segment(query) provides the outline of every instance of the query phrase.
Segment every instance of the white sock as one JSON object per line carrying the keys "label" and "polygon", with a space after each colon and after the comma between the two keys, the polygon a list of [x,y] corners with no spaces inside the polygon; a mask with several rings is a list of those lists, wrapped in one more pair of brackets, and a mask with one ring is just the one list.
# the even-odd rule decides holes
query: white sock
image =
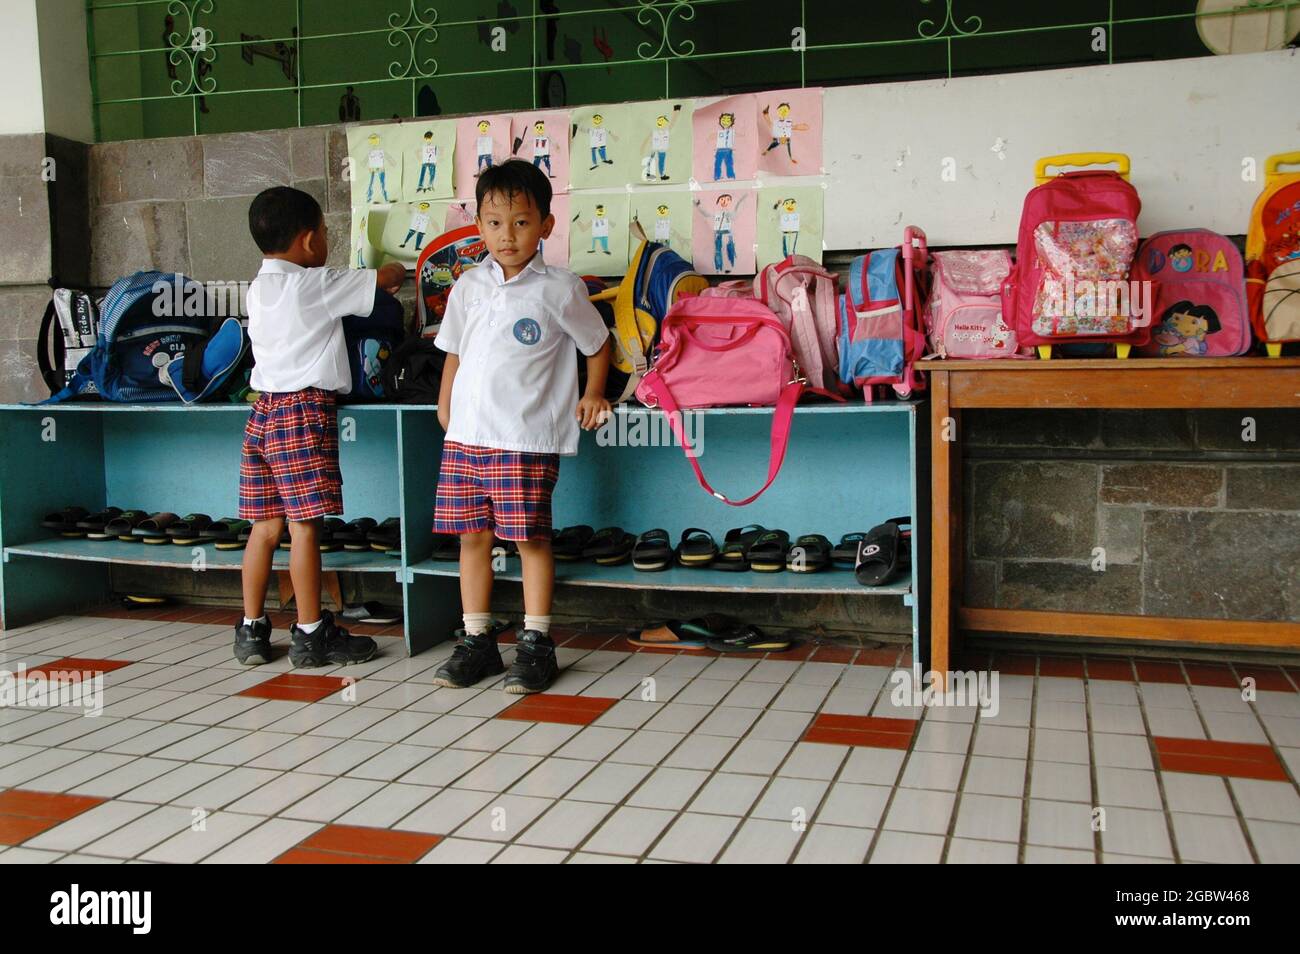
{"label": "white sock", "polygon": [[541,635],[548,636],[551,620],[551,616],[537,616],[525,615],[523,627],[524,630],[533,630],[538,631]]}
{"label": "white sock", "polygon": [[305,624],[299,622],[298,627],[299,631],[308,634],[315,632],[318,627],[322,624],[323,620],[319,619],[317,621]]}
{"label": "white sock", "polygon": [[255,623],[264,621],[269,622],[267,615],[265,613],[256,619],[251,619],[247,617],[243,617],[243,626],[251,626]]}
{"label": "white sock", "polygon": [[468,635],[479,635],[486,634],[489,629],[491,621],[491,612],[485,612],[483,613],[465,613],[463,616],[465,633]]}

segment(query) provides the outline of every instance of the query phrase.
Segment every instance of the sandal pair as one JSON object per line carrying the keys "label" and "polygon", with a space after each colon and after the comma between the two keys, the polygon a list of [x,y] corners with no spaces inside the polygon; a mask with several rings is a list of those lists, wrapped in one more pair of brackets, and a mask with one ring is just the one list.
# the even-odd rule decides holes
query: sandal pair
{"label": "sandal pair", "polygon": [[725,614],[707,614],[701,617],[688,620],[669,620],[658,626],[643,629],[638,636],[628,638],[629,644],[645,648],[666,648],[692,650],[708,649],[722,653],[785,651],[793,644],[789,638],[768,636],[755,626],[743,623]]}
{"label": "sandal pair", "polygon": [[587,525],[576,525],[553,532],[552,550],[555,560],[572,562],[581,559],[593,559],[597,564],[609,566],[618,565],[629,561],[638,538],[617,525],[595,530]]}
{"label": "sandal pair", "polygon": [[679,544],[674,548],[665,529],[658,528],[642,533],[637,539],[632,552],[633,565],[635,569],[645,571],[657,571],[666,570],[676,562],[683,566],[695,568],[708,567],[717,557],[718,549],[714,540],[708,531],[698,528],[688,528],[682,532]]}

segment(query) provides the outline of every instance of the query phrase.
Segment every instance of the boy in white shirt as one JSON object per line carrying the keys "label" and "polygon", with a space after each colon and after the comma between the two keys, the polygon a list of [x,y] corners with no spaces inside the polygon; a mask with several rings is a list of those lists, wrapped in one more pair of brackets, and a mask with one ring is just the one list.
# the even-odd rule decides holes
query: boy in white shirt
{"label": "boy in white shirt", "polygon": [[[525,616],[513,663],[502,687],[510,694],[542,692],[558,675],[554,644],[549,635],[554,566],[551,545],[551,497],[558,477],[560,456],[576,456],[580,429],[596,429],[611,409],[603,393],[609,364],[608,329],[587,296],[586,284],[573,272],[544,264],[538,247],[555,226],[550,209],[552,190],[546,175],[528,161],[511,160],[483,172],[476,186],[479,230],[491,255],[478,267],[464,272],[453,288],[435,344],[447,353],[438,404],[439,421],[446,431],[438,481],[433,532],[459,535],[464,636],[435,675],[435,684],[461,689],[505,670],[490,623],[493,535],[517,542],[522,562]],[[575,344],[587,359],[586,393],[578,396]]]}
{"label": "boy in white shirt", "polygon": [[334,392],[350,392],[351,377],[342,326],[344,316],[371,314],[378,289],[395,293],[405,278],[405,267],[394,262],[377,270],[324,268],[328,253],[327,231],[318,202],[307,193],[289,187],[273,187],[256,196],[249,209],[250,231],[265,259],[247,294],[248,332],[255,359],[250,384],[261,393],[246,426],[240,468],[239,517],[254,521],[241,566],[245,618],[235,631],[234,655],[241,664],[262,664],[271,661],[271,625],[263,610],[273,560],[287,518],[291,537],[290,571],[297,607],[297,623],[290,628],[292,665],[305,667],[364,662],[374,655],[377,646],[369,637],[354,637],[335,624],[331,613],[321,611],[320,527],[323,516],[343,513]]}

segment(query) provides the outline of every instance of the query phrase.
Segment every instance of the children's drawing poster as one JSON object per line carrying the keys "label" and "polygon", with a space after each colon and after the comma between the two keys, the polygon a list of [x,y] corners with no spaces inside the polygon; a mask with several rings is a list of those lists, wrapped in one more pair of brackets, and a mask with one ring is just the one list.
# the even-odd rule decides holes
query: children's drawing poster
{"label": "children's drawing poster", "polygon": [[442,233],[442,221],[431,200],[422,200],[418,202],[396,203],[388,210],[386,220],[383,225],[381,248],[389,261],[398,261],[413,269],[424,246]]}
{"label": "children's drawing poster", "polygon": [[449,231],[476,223],[476,200],[472,198],[459,199],[459,198],[446,204],[443,216],[443,231]]}
{"label": "children's drawing poster", "polygon": [[639,180],[642,156],[636,155],[641,134],[632,127],[630,107],[620,105],[575,108],[571,113],[570,181],[573,189],[621,187]]}
{"label": "children's drawing poster", "polygon": [[543,263],[553,266],[568,267],[570,255],[570,198],[568,194],[554,195],[551,204],[551,213],[554,217],[555,223],[550,236],[542,241]]}
{"label": "children's drawing poster", "polygon": [[381,247],[383,226],[387,216],[387,209],[363,206],[352,209],[349,266],[357,268],[375,268],[382,264],[383,254]]}
{"label": "children's drawing poster", "polygon": [[692,233],[693,264],[700,274],[742,275],[755,273],[755,203],[758,193],[751,189],[714,189],[691,192],[694,219]]}
{"label": "children's drawing poster", "polygon": [[591,274],[603,277],[623,276],[628,264],[628,227],[629,197],[625,192],[605,194],[571,194],[569,198],[569,268],[579,274]]}
{"label": "children's drawing poster", "polygon": [[[666,244],[686,260],[692,259],[692,222],[695,217],[692,192],[669,190],[643,190],[630,194],[630,216],[640,223],[648,239]],[[629,254],[635,251],[636,239],[629,239]]]}
{"label": "children's drawing poster", "polygon": [[352,128],[347,131],[348,151],[352,173],[351,202],[353,208],[372,205],[385,205],[402,199],[402,159],[400,126],[396,124]]}
{"label": "children's drawing poster", "polygon": [[462,198],[472,198],[475,193],[476,180],[479,173],[493,165],[499,164],[511,157],[512,116],[508,115],[483,115],[456,119],[455,166],[455,196]]}
{"label": "children's drawing poster", "polygon": [[824,190],[819,186],[783,187],[767,187],[758,192],[757,225],[757,269],[780,261],[789,255],[800,254],[821,263],[823,242]]}
{"label": "children's drawing poster", "polygon": [[751,94],[728,97],[695,106],[692,119],[694,135],[693,177],[700,183],[753,179],[757,175],[759,143],[757,97]]}
{"label": "children's drawing poster", "polygon": [[411,203],[429,199],[444,199],[452,196],[453,157],[456,139],[456,123],[449,120],[436,121],[418,121],[387,127],[401,150],[403,177],[400,198]]}
{"label": "children's drawing poster", "polygon": [[514,157],[531,163],[547,175],[554,193],[568,192],[570,179],[569,128],[569,115],[567,111],[541,111],[517,113],[513,119],[512,148]]}
{"label": "children's drawing poster", "polygon": [[691,149],[692,131],[691,125],[692,105],[689,101],[662,101],[646,103],[634,103],[627,106],[627,128],[637,161],[637,173],[629,182],[656,184],[685,183],[690,179],[692,167]]}
{"label": "children's drawing poster", "polygon": [[775,175],[816,175],[823,172],[822,145],[822,88],[808,88],[756,93],[758,109],[759,158],[758,167],[760,172]]}

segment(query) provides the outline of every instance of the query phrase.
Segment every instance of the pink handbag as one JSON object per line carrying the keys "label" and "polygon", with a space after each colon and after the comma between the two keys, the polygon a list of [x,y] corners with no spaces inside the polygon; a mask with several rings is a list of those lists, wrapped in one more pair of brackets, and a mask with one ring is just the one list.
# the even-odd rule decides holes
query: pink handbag
{"label": "pink handbag", "polygon": [[[636,396],[644,405],[663,409],[694,470],[700,485],[715,498],[735,507],[752,503],[771,485],[782,466],[796,404],[805,390],[844,400],[821,389],[807,387],[794,360],[792,344],[784,325],[770,310],[754,299],[689,296],[679,299],[664,318],[656,361],[636,388]],[[732,500],[712,488],[701,470],[696,452],[686,437],[681,417],[682,409],[744,405],[775,406],[767,480],[759,490],[743,500]]]}

